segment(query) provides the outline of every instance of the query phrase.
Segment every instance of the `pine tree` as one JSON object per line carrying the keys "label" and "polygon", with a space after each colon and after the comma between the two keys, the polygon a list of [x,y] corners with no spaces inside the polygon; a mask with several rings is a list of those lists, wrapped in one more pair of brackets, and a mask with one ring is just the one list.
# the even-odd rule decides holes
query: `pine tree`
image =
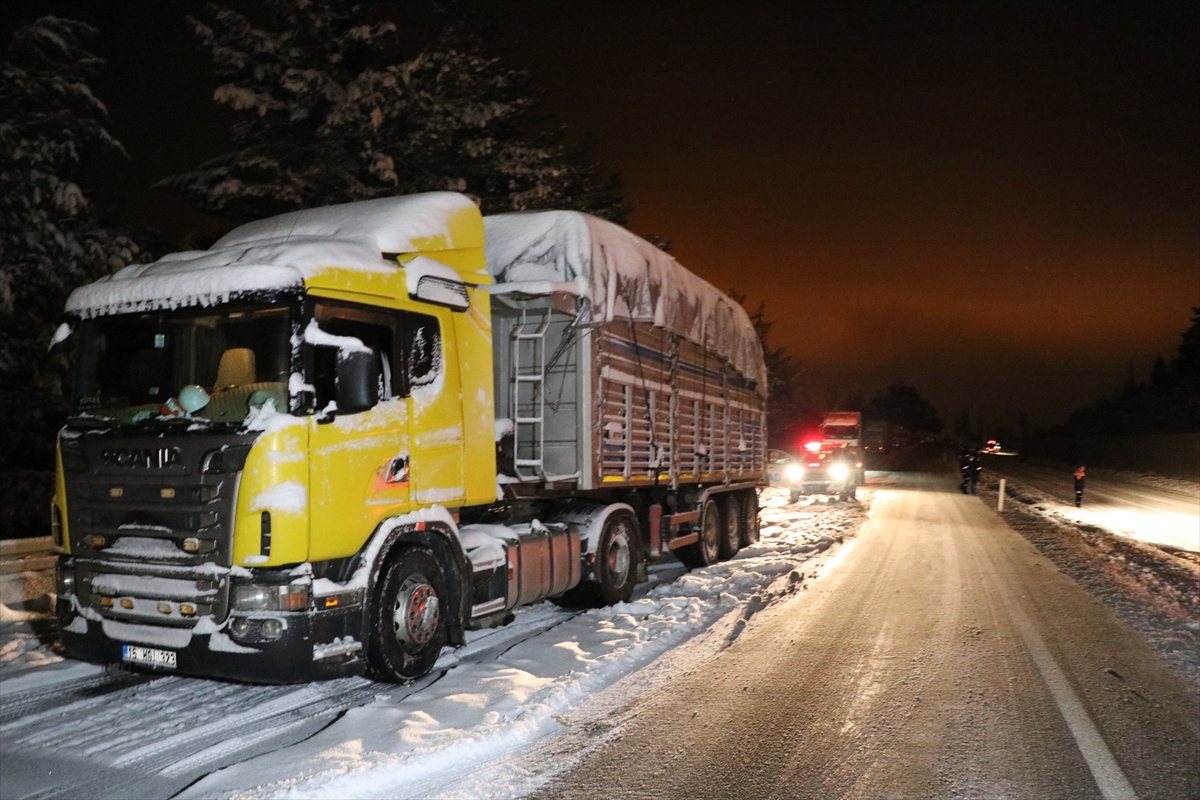
{"label": "pine tree", "polygon": [[274,28],[258,28],[237,11],[216,7],[212,24],[190,19],[213,61],[220,83],[213,99],[243,114],[231,133],[235,150],[202,164],[196,171],[168,178],[161,184],[187,195],[206,211],[242,221],[308,207],[434,190],[460,191],[477,198],[484,213],[541,208],[576,208],[620,223],[629,215],[615,178],[602,178],[582,147],[566,147],[559,132],[533,133],[537,108],[528,95],[528,75],[486,54],[480,38],[447,21],[437,41],[414,58],[402,59],[397,25],[372,15],[376,5],[344,0],[263,0]]}
{"label": "pine tree", "polygon": [[[774,322],[766,317],[766,303],[761,301],[754,310],[747,312],[761,345],[767,374],[767,412],[770,442],[774,445],[784,447],[798,435],[806,424],[812,424],[818,412],[810,407],[800,381],[802,367],[795,362],[785,346],[770,347],[767,340]],[[745,305],[746,295],[735,290],[729,290],[730,297],[740,305]]]}
{"label": "pine tree", "polygon": [[83,46],[97,31],[82,22],[46,16],[15,31],[0,60],[0,424],[0,468],[51,468],[55,432],[66,412],[62,388],[65,371],[62,362],[45,354],[70,289],[135,260],[140,252],[133,240],[104,228],[76,181],[85,156],[104,150],[124,152],[105,128],[106,108],[88,89],[87,79],[102,63]]}
{"label": "pine tree", "polygon": [[[865,410],[872,419],[885,420],[894,424],[904,425],[912,431],[935,434],[941,431],[943,424],[934,407],[913,387],[899,381],[888,386],[887,389],[875,395]],[[982,439],[984,424],[980,416],[976,434],[977,438]]]}

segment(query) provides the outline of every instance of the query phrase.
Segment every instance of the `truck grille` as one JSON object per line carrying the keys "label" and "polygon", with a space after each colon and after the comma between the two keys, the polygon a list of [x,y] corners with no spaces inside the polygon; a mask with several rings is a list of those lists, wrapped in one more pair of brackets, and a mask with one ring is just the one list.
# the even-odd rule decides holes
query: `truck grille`
{"label": "truck grille", "polygon": [[[155,434],[118,429],[62,438],[68,528],[82,602],[108,618],[187,627],[208,614],[223,620],[228,606],[227,569],[232,563],[233,529],[238,473],[203,472],[205,456],[229,446],[246,447],[256,436],[229,432],[199,432]],[[119,457],[126,453],[138,454],[138,458]],[[168,453],[168,457],[149,457],[158,453]]]}

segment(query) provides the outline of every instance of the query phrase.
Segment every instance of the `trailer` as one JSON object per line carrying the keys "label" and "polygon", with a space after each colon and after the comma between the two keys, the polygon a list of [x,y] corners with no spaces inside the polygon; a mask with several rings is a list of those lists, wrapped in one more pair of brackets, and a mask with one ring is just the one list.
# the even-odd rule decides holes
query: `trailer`
{"label": "trailer", "polygon": [[130,268],[72,293],[55,345],[72,351],[74,412],[61,433],[51,533],[58,553],[58,621],[66,653],[88,660],[256,682],[291,682],[366,672],[385,681],[407,681],[429,672],[443,646],[463,644],[465,630],[506,624],[516,607],[548,598],[570,605],[600,605],[628,599],[649,561],[674,553],[692,568],[715,563],[757,540],[757,489],[765,484],[765,369],[754,329],[742,308],[658,249],[616,225],[572,211],[531,212],[483,218],[468,197],[433,192],[296,212],[238,227],[206,251],[189,251]]}

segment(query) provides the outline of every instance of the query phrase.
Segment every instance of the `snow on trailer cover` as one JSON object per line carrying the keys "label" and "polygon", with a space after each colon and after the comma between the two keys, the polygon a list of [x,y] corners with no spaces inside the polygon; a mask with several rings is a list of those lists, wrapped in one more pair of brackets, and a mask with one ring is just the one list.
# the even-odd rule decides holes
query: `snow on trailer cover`
{"label": "snow on trailer cover", "polygon": [[517,212],[485,217],[486,256],[496,284],[492,285],[497,414],[503,431],[498,468],[508,476],[509,491],[519,495],[530,484],[565,484],[586,490],[620,486],[757,481],[765,474],[765,377],[760,345],[748,316],[740,306],[658,248],[611,223],[576,211]]}

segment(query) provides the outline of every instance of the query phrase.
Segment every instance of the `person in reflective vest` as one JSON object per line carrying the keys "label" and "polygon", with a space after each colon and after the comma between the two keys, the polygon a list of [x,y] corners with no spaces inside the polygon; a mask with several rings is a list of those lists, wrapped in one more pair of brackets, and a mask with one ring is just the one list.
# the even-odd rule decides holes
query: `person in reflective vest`
{"label": "person in reflective vest", "polygon": [[1081,465],[1074,471],[1074,483],[1075,507],[1081,507],[1084,489],[1085,479],[1085,466]]}

